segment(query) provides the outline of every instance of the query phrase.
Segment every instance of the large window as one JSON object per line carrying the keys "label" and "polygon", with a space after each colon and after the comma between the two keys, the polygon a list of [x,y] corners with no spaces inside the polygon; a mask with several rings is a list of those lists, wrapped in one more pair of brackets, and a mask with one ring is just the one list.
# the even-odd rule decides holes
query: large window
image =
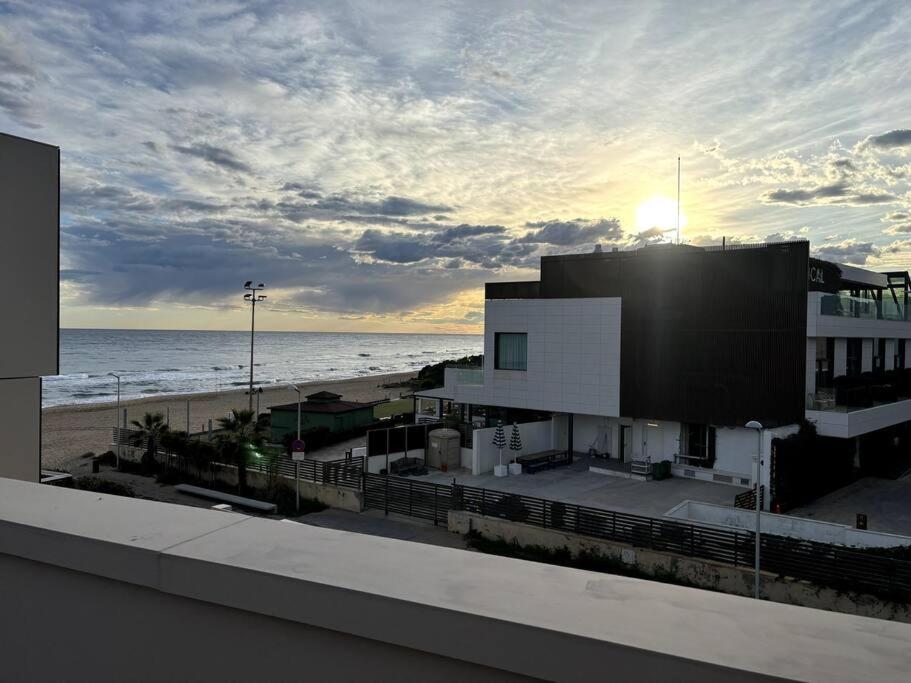
{"label": "large window", "polygon": [[495,369],[506,370],[527,370],[527,333],[495,333]]}

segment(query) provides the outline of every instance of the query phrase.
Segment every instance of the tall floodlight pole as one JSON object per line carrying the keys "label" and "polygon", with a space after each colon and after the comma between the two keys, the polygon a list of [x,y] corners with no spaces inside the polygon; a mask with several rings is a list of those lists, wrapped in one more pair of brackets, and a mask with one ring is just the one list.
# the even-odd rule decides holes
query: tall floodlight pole
{"label": "tall floodlight pole", "polygon": [[121,389],[121,376],[113,372],[109,372],[108,375],[117,378],[116,419],[116,443],[117,447],[115,461],[116,468],[119,469],[119,460],[121,452],[121,444],[122,436],[120,432],[120,411]]}
{"label": "tall floodlight pole", "polygon": [[761,461],[763,445],[763,425],[757,421],[754,420],[747,423],[744,427],[756,430],[758,437],[758,446],[756,458],[755,507],[755,554],[754,597],[759,600],[760,594],[760,549],[761,505]]}
{"label": "tall floodlight pole", "polygon": [[[300,442],[301,432],[301,389],[295,385],[288,385],[288,388],[296,392],[297,394],[297,423],[296,440]],[[299,461],[295,459],[295,480],[296,502],[296,509],[299,513],[300,507],[299,469]]]}
{"label": "tall floodlight pole", "polygon": [[677,162],[677,192],[676,215],[676,241],[678,245],[680,242],[680,205],[681,183],[681,159],[678,155]]}
{"label": "tall floodlight pole", "polygon": [[249,410],[253,411],[253,385],[254,363],[254,347],[255,325],[255,306],[257,302],[265,300],[267,296],[258,294],[264,287],[263,282],[253,287],[253,281],[245,281],[244,288],[248,292],[244,295],[244,299],[251,304],[251,328],[250,351],[249,403]]}

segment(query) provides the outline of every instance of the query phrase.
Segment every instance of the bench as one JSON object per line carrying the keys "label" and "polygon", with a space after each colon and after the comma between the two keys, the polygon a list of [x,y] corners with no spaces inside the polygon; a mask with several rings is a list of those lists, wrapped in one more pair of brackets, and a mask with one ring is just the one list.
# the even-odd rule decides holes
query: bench
{"label": "bench", "polygon": [[390,463],[390,469],[392,474],[402,476],[406,476],[410,474],[426,474],[426,469],[424,460],[420,458],[410,457],[406,456]]}
{"label": "bench", "polygon": [[563,464],[568,464],[569,460],[567,452],[560,450],[550,450],[537,453],[523,455],[516,458],[516,462],[521,464],[524,472],[531,474],[543,469],[550,469]]}
{"label": "bench", "polygon": [[277,509],[276,504],[243,497],[219,491],[186,484],[178,484],[175,488],[176,491],[190,495],[224,502],[235,506],[267,513],[275,513]]}

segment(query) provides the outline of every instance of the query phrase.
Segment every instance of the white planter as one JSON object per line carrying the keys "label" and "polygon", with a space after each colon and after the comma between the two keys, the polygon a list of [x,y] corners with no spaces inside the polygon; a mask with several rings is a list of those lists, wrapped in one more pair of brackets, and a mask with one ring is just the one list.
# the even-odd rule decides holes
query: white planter
{"label": "white planter", "polygon": [[508,474],[508,469],[507,465],[494,465],[494,475],[497,477],[506,477]]}
{"label": "white planter", "polygon": [[509,475],[518,475],[522,474],[522,465],[519,463],[511,463],[508,465]]}

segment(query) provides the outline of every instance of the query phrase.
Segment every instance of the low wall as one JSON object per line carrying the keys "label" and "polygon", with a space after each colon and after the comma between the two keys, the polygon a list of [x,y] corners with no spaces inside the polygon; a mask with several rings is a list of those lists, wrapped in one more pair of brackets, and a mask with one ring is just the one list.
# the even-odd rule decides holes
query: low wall
{"label": "low wall", "polygon": [[[805,540],[862,548],[911,546],[911,537],[866,530],[859,530],[846,525],[792,516],[761,512],[761,530],[766,533]],[[755,530],[755,511],[687,500],[679,504],[666,513],[666,517],[727,528],[733,528],[751,531]]]}
{"label": "low wall", "polygon": [[[568,549],[574,557],[586,551],[620,562],[648,577],[674,580],[695,587],[748,597],[753,597],[754,573],[751,567],[738,567],[706,560],[634,547],[627,544],[558,531],[462,511],[449,511],[448,530],[462,534],[473,532],[492,540],[500,540],[525,546],[540,546],[551,550]],[[796,579],[781,578],[774,574],[762,572],[760,585],[761,597],[770,601],[845,613],[911,623],[911,606],[884,601],[869,595],[844,593]]]}
{"label": "low wall", "polygon": [[[301,497],[318,501],[330,507],[358,512],[363,510],[363,496],[360,491],[324,483],[313,482],[301,479],[298,483]],[[268,473],[247,469],[247,484],[254,490],[263,490],[269,487],[272,479]],[[236,468],[232,466],[216,465],[215,480],[227,486],[237,486],[237,475]],[[280,475],[275,476],[279,479],[293,491],[294,482],[293,478]]]}

